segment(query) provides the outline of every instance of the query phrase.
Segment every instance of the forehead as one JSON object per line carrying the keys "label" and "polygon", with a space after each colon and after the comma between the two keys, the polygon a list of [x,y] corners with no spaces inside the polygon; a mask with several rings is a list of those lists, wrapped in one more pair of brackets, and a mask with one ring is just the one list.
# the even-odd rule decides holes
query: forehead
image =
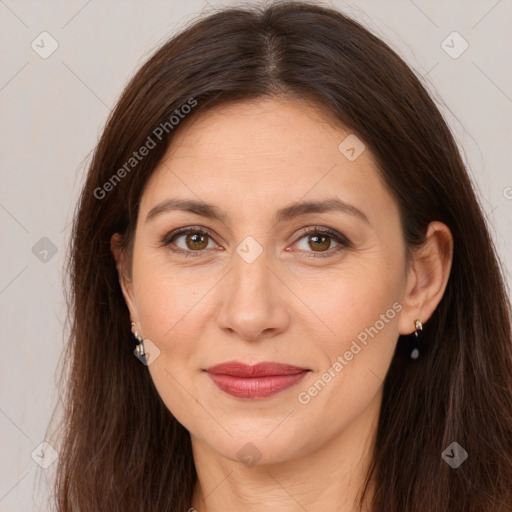
{"label": "forehead", "polygon": [[[172,158],[182,158],[188,155],[196,157],[222,157],[226,159],[257,159],[261,158],[278,160],[285,158],[294,160],[310,153],[314,159],[321,152],[327,152],[326,157],[334,142],[346,131],[334,117],[329,117],[321,111],[317,105],[307,101],[280,97],[275,97],[219,105],[198,115],[180,131],[172,142],[166,156]],[[316,155],[311,154],[314,146]]]}
{"label": "forehead", "polygon": [[[321,199],[335,195],[346,202],[362,204],[368,202],[375,215],[392,200],[380,178],[372,155],[366,148],[354,159],[347,158],[345,140],[357,144],[358,139],[332,117],[328,116],[312,103],[282,98],[267,98],[261,100],[220,105],[197,115],[177,132],[164,157],[151,176],[142,199],[141,210],[148,211],[152,206],[170,197],[194,198],[217,204],[229,204],[240,209],[277,209],[283,204],[293,201]],[[358,153],[365,147],[360,140],[360,146],[354,146]]]}

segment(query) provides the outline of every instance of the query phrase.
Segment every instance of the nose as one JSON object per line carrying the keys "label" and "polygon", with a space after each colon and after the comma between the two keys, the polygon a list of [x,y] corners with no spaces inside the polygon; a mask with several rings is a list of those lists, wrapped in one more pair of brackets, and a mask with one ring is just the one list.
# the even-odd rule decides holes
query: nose
{"label": "nose", "polygon": [[290,323],[289,305],[290,292],[274,270],[269,267],[268,261],[263,254],[250,264],[245,261],[236,254],[233,259],[233,267],[220,284],[219,295],[222,299],[217,318],[218,327],[247,341],[256,341],[271,338],[285,331]]}

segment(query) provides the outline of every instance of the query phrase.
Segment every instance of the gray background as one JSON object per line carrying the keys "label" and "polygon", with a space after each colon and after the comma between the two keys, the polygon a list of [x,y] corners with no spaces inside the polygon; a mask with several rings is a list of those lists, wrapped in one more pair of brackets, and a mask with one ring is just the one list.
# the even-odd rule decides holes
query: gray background
{"label": "gray background", "polygon": [[[1,388],[0,395],[0,511],[49,510],[44,498],[56,464],[43,470],[30,456],[43,440],[51,442],[47,429],[58,396],[56,384],[57,367],[65,340],[64,326],[66,309],[62,286],[62,270],[73,210],[89,159],[107,116],[130,76],[160,42],[198,15],[235,2],[196,1],[42,1],[0,0],[0,43],[2,50],[0,74],[0,153],[1,157],[0,230],[2,253],[0,277]],[[508,0],[438,1],[414,0],[366,1],[352,2],[327,2],[362,22],[394,48],[423,78],[456,136],[476,185],[510,284],[512,261],[511,230],[512,214],[511,132],[512,116],[512,69],[509,56],[512,45],[512,2]],[[39,36],[46,30],[58,44],[57,50],[44,60],[31,46],[33,41],[40,52],[51,49],[49,36]],[[38,448],[41,460],[50,461],[51,448]],[[466,51],[454,59],[465,43],[451,32],[456,31],[470,44]]]}

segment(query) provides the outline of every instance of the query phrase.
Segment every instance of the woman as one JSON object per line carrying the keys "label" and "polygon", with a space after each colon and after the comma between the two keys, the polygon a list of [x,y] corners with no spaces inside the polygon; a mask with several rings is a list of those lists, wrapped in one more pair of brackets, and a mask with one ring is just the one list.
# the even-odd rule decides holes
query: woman
{"label": "woman", "polygon": [[58,511],[298,510],[367,511],[509,511],[512,506],[512,351],[509,305],[496,255],[485,220],[452,136],[430,97],[406,64],[386,45],[354,21],[333,10],[305,3],[278,3],[265,8],[227,9],[196,22],[161,47],[135,75],[111,114],[92,161],[75,218],[70,265],[73,325],[69,347],[70,375],[55,492]]}

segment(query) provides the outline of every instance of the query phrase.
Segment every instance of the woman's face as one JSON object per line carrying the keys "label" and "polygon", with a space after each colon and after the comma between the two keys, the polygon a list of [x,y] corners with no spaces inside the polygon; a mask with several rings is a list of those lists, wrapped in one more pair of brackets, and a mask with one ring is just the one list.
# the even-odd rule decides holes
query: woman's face
{"label": "woman's face", "polygon": [[[379,178],[372,156],[351,133],[336,127],[307,104],[276,99],[218,107],[183,126],[142,194],[134,243],[131,278],[121,282],[130,313],[151,354],[148,368],[159,394],[171,413],[191,432],[192,440],[230,459],[276,463],[308,454],[352,429],[370,425],[378,415],[383,384],[399,334],[415,330],[412,318],[403,319],[402,302],[410,286],[397,204]],[[265,376],[249,377],[250,367],[262,363],[279,363],[297,368],[260,366]],[[221,371],[214,377],[213,366],[236,362]],[[172,208],[175,201],[182,201],[183,208]]]}

